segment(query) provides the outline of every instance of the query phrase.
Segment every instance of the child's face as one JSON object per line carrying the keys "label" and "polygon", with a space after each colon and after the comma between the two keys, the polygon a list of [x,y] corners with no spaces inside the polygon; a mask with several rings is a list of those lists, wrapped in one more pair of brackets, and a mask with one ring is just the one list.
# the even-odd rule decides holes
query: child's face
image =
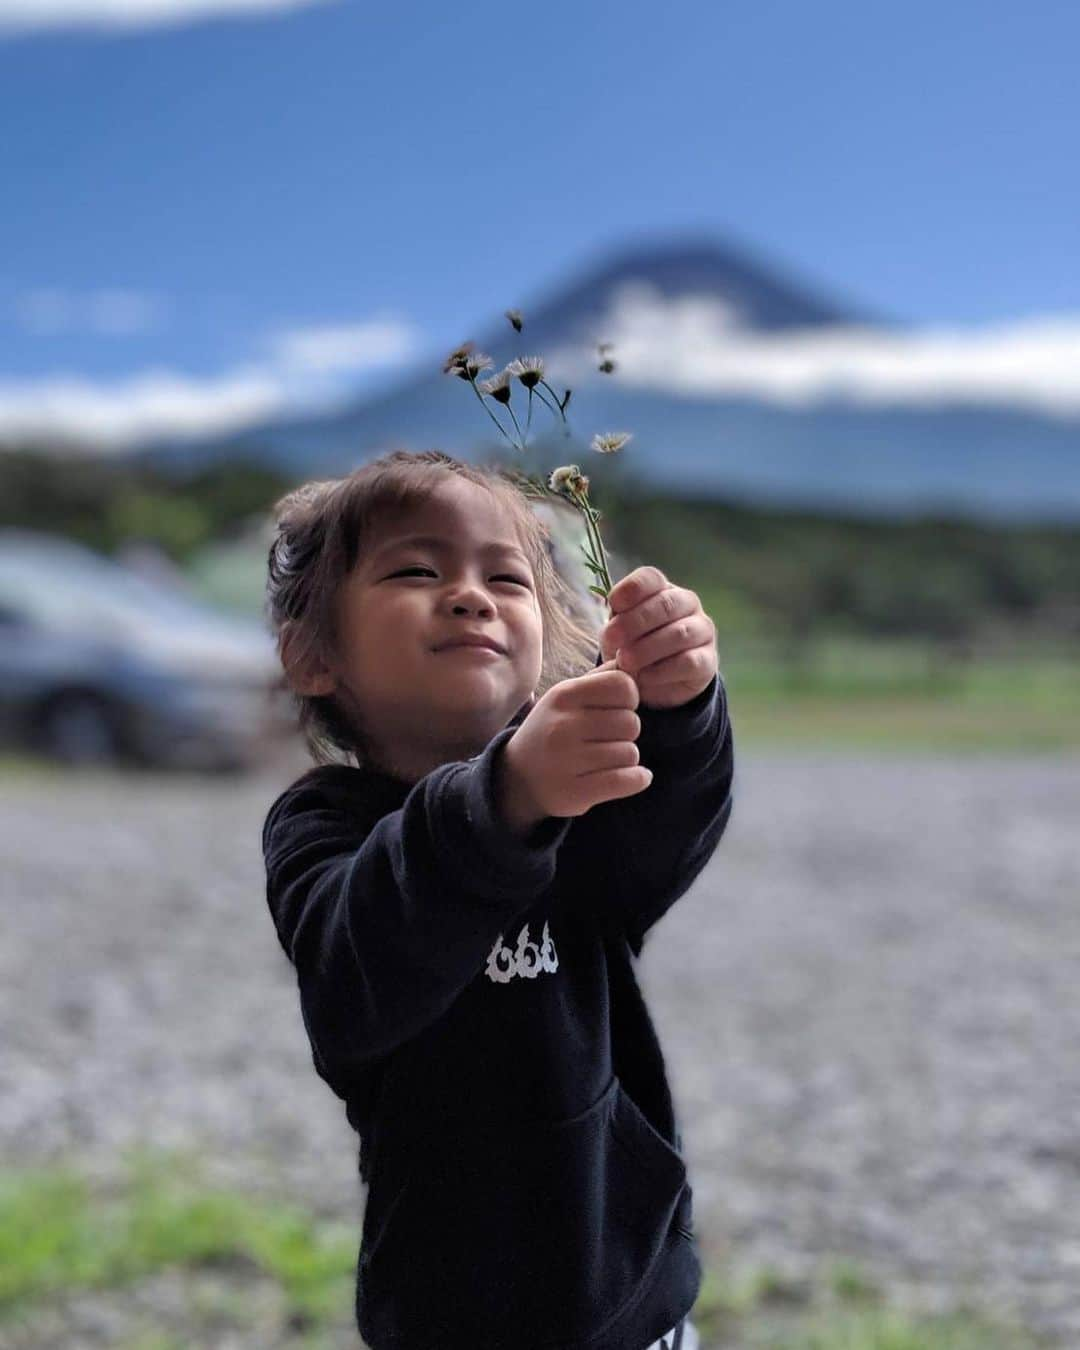
{"label": "child's face", "polygon": [[[485,488],[456,477],[441,485],[426,503],[380,529],[340,588],[339,605],[341,662],[336,693],[372,743],[379,763],[413,782],[441,763],[475,755],[534,693],[542,665],[542,618],[531,568],[506,512]],[[465,633],[486,635],[502,647],[501,653],[474,647],[442,647]],[[415,534],[436,536],[438,544],[405,544],[400,541]]]}

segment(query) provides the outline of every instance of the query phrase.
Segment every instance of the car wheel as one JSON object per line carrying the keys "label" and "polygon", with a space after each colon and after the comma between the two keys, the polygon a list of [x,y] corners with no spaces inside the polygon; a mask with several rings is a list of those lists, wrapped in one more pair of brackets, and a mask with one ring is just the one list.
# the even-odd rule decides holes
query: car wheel
{"label": "car wheel", "polygon": [[37,736],[39,748],[48,755],[68,764],[90,764],[113,763],[120,757],[121,747],[113,714],[107,702],[98,695],[88,691],[73,690],[62,693],[45,706],[38,719]]}

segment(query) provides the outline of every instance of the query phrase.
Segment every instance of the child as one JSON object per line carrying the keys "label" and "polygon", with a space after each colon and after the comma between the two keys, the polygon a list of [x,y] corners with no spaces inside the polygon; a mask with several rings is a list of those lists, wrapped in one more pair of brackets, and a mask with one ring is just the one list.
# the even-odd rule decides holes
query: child
{"label": "child", "polygon": [[732,811],[733,741],[715,655],[715,629],[693,592],[671,586],[656,568],[639,568],[614,586],[599,654],[547,552],[545,527],[509,477],[432,452],[394,451],[337,481],[307,484],[279,502],[279,535],[270,550],[267,611],[314,766],[275,799],[262,828],[268,902],[281,943],[294,969],[315,1069],[341,1099],[360,1138],[360,1178],[368,1184],[356,1274],[356,1324],[371,1350],[610,1350],[694,1350],[698,1338],[687,1318],[703,1277],[692,1226],[692,1196],[661,1050],[632,965],[650,928],[689,887],[714,852]]}

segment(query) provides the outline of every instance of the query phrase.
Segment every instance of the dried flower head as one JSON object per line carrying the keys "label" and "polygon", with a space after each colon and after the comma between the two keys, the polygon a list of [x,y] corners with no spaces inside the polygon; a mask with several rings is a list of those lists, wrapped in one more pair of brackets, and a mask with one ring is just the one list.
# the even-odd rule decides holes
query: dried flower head
{"label": "dried flower head", "polygon": [[470,340],[462,344],[453,350],[447,358],[442,368],[444,373],[457,373],[463,366],[475,346]]}
{"label": "dried flower head", "polygon": [[576,465],[570,465],[557,468],[550,474],[548,485],[553,492],[565,492],[568,488],[571,480],[580,477],[580,468]]}
{"label": "dried flower head", "polygon": [[532,389],[542,380],[544,372],[544,363],[542,358],[538,356],[531,356],[513,360],[506,368],[509,373],[519,379],[525,388]]}
{"label": "dried flower head", "polygon": [[622,449],[632,438],[632,433],[619,432],[613,433],[598,434],[592,438],[591,448],[599,453],[606,454],[612,454]]}
{"label": "dried flower head", "polygon": [[589,478],[582,474],[578,465],[574,464],[561,467],[553,471],[549,479],[548,486],[553,491],[568,494],[577,494],[583,496],[587,493],[589,485]]}
{"label": "dried flower head", "polygon": [[520,310],[514,309],[510,309],[504,312],[507,318],[518,333],[522,332],[523,324],[523,318]]}
{"label": "dried flower head", "polygon": [[601,373],[610,374],[614,372],[617,368],[617,363],[609,357],[604,357],[599,363],[597,368]]}
{"label": "dried flower head", "polygon": [[479,387],[482,393],[503,404],[509,404],[511,400],[511,377],[506,367],[495,376],[480,383]]}

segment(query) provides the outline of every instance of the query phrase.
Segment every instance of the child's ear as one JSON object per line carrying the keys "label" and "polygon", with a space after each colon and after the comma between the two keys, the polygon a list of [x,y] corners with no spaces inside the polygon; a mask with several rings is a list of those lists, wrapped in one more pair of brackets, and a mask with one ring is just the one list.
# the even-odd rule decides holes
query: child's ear
{"label": "child's ear", "polygon": [[306,696],[324,696],[332,693],[337,685],[336,677],[324,668],[317,672],[299,674],[293,677],[293,685],[297,692]]}
{"label": "child's ear", "polygon": [[[334,692],[337,686],[337,677],[318,656],[313,654],[309,656],[305,664],[289,670],[288,675],[289,683],[298,694],[309,696],[324,696]],[[285,638],[284,653],[287,662],[290,655],[291,639]]]}

